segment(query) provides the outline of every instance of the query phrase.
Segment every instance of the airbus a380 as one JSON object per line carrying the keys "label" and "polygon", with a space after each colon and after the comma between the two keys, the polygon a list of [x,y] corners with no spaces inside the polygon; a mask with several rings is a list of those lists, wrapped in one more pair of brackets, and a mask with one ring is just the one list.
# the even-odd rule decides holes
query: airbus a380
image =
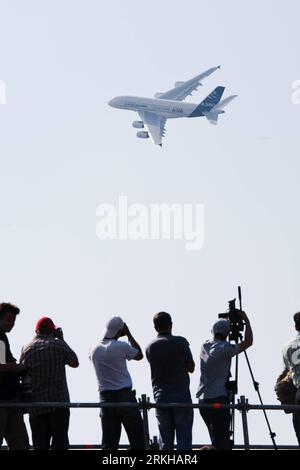
{"label": "airbus a380", "polygon": [[146,139],[150,137],[154,144],[162,146],[162,138],[165,134],[165,126],[167,119],[174,118],[191,117],[206,117],[211,124],[217,125],[219,115],[225,112],[223,108],[238,95],[233,95],[221,100],[225,87],[218,86],[199,104],[184,102],[185,98],[190,95],[202,85],[201,81],[216,71],[221,66],[217,66],[209,69],[206,71],[185,82],[176,82],[175,87],[168,91],[163,93],[156,93],[154,98],[149,98],[130,96],[120,96],[112,99],[108,104],[112,107],[136,111],[139,114],[140,120],[132,122],[132,127],[145,130],[137,132],[137,137]]}

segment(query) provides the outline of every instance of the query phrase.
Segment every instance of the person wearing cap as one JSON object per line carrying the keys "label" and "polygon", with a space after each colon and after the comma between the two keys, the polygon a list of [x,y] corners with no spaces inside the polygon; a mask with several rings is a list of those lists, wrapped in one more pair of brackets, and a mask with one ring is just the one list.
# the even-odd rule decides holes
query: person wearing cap
{"label": "person wearing cap", "polygon": [[[200,403],[208,404],[215,403],[225,404],[230,402],[229,397],[228,383],[230,374],[231,361],[232,357],[244,351],[252,345],[253,341],[252,329],[246,313],[240,310],[235,311],[244,321],[246,326],[244,340],[239,343],[234,345],[226,340],[230,332],[230,321],[225,319],[220,319],[213,325],[212,330],[213,338],[205,342],[202,347],[200,357],[200,383],[196,395]],[[213,449],[221,450],[231,450],[230,431],[230,409],[225,409],[217,410],[206,408],[201,408],[200,413],[208,429],[210,436]]]}
{"label": "person wearing cap", "polygon": [[[291,373],[292,377],[293,383],[296,388],[295,404],[300,405],[300,312],[298,312],[293,315],[294,325],[297,332],[296,338],[292,341],[284,348],[283,353],[283,358],[285,369],[280,377],[282,379],[287,373]],[[293,411],[293,425],[295,432],[299,444],[300,446],[300,411]]]}
{"label": "person wearing cap", "polygon": [[[36,324],[36,335],[30,343],[22,348],[20,362],[26,366],[32,383],[32,401],[37,402],[68,402],[70,401],[66,377],[65,365],[76,368],[80,365],[77,356],[64,340],[62,330],[55,326],[51,318],[43,317]],[[30,423],[32,434],[33,446],[35,450],[67,450],[69,446],[68,433],[70,412],[68,408],[29,408],[30,419]]]}
{"label": "person wearing cap", "polygon": [[[154,327],[157,333],[157,337],[149,344],[146,350],[146,355],[150,365],[151,371],[152,385],[154,398],[157,403],[192,403],[189,386],[190,384],[189,373],[193,373],[195,366],[188,342],[184,337],[172,335],[172,328],[173,324],[170,314],[166,312],[158,312],[153,319]],[[156,415],[159,427],[160,439],[160,450],[174,450],[174,439],[176,433],[177,450],[192,450],[192,444],[193,408],[156,408]]]}
{"label": "person wearing cap", "polygon": [[[22,364],[18,364],[11,351],[7,335],[13,328],[15,323],[16,317],[20,311],[18,307],[10,303],[1,303],[0,306],[0,402],[18,402],[19,380],[21,375],[26,371],[26,367]],[[27,432],[23,417],[22,409],[14,408],[0,408],[0,448],[4,438],[10,450],[27,450],[29,447],[29,441]]]}
{"label": "person wearing cap", "polygon": [[[122,402],[137,403],[134,390],[132,390],[132,380],[127,368],[127,361],[134,360],[139,361],[143,358],[143,354],[139,345],[131,334],[128,327],[120,317],[115,316],[108,321],[101,340],[90,352],[90,358],[94,366],[98,382],[98,387],[101,403],[115,403]],[[121,432],[121,426],[123,425],[127,434],[131,449],[144,449],[143,424],[140,412],[137,408],[107,408],[102,407],[100,413],[102,428],[102,448],[106,450],[114,450],[118,449]],[[129,344],[124,341],[120,341],[119,337],[127,336]]]}

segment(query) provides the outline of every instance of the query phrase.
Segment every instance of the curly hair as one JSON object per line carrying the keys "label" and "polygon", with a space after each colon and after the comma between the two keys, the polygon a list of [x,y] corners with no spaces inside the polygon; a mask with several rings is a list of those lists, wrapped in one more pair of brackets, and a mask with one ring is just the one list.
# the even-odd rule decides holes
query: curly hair
{"label": "curly hair", "polygon": [[20,310],[18,307],[10,303],[8,303],[2,302],[4,303],[0,303],[0,317],[1,317],[8,313],[11,313],[16,315],[19,314]]}

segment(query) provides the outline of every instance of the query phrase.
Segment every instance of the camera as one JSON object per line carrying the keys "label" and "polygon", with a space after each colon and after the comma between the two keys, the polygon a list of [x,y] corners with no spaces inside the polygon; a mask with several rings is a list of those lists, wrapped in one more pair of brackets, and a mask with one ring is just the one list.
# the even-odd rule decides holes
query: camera
{"label": "camera", "polygon": [[227,312],[225,313],[221,313],[217,316],[220,318],[228,319],[230,322],[230,328],[229,341],[234,341],[237,343],[240,337],[240,331],[241,333],[244,329],[244,323],[242,319],[239,315],[238,313],[239,309],[236,309],[235,303],[236,299],[235,299],[228,301],[229,307]]}
{"label": "camera", "polygon": [[33,400],[32,395],[32,381],[30,376],[27,372],[20,376],[19,385],[19,397],[21,402],[25,402],[25,403],[34,401]]}

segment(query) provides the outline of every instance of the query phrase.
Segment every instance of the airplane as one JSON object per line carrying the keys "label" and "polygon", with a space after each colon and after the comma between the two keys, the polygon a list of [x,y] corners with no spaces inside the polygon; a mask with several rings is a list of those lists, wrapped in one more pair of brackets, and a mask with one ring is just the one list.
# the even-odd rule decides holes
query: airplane
{"label": "airplane", "polygon": [[154,144],[162,146],[162,139],[165,134],[165,126],[167,119],[173,118],[190,117],[206,117],[211,124],[217,125],[219,115],[225,113],[223,108],[229,104],[237,95],[233,95],[221,100],[225,87],[218,86],[199,104],[184,102],[185,98],[190,95],[202,85],[201,81],[216,71],[220,66],[211,68],[187,81],[176,82],[175,87],[168,91],[163,93],[156,93],[153,98],[148,98],[132,96],[119,96],[109,101],[108,104],[115,108],[137,111],[141,120],[133,121],[132,126],[138,129],[147,129],[142,131],[137,131],[137,137],[145,139],[150,137]]}

